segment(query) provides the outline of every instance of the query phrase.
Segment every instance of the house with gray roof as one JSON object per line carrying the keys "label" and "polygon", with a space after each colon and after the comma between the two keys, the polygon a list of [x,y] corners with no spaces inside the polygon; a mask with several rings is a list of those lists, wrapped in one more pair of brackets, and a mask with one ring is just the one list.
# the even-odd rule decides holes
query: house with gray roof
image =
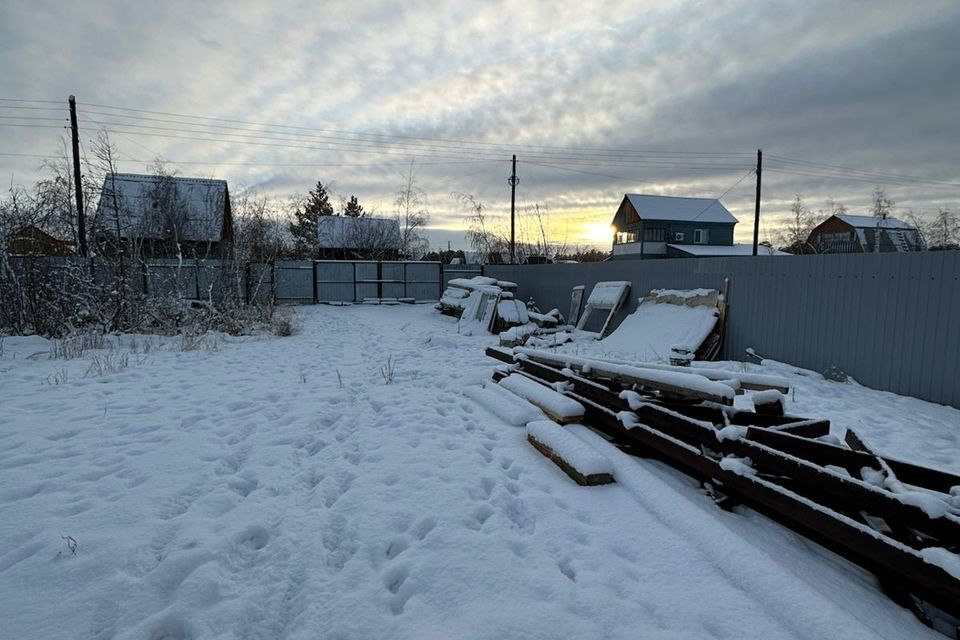
{"label": "house with gray roof", "polygon": [[112,173],[105,176],[97,209],[95,226],[97,238],[102,251],[110,251],[122,246],[125,252],[145,257],[179,257],[196,258],[221,257],[230,254],[233,237],[233,223],[227,182],[223,180],[157,175]]}
{"label": "house with gray roof", "polygon": [[358,217],[336,215],[332,216],[322,216],[317,219],[317,244],[320,258],[331,259],[393,260],[398,258],[402,249],[402,239],[398,221],[394,219],[366,216]]}
{"label": "house with gray roof", "polygon": [[611,224],[615,229],[612,255],[614,259],[640,259],[678,257],[695,257],[711,255],[729,255],[734,245],[734,227],[739,221],[716,199],[634,194],[625,194]]}

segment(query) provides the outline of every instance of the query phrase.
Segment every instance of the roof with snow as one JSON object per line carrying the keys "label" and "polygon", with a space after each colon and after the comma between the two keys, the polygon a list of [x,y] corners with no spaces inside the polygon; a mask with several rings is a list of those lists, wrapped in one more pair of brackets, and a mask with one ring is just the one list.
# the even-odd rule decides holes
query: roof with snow
{"label": "roof with snow", "polygon": [[97,211],[98,222],[107,233],[116,233],[119,217],[119,235],[123,238],[145,238],[154,239],[177,238],[181,240],[201,242],[216,242],[223,238],[225,221],[229,220],[229,202],[227,182],[223,180],[135,174],[114,173],[105,176]]}
{"label": "roof with snow", "polygon": [[626,194],[625,197],[636,211],[641,219],[652,220],[693,221],[736,224],[738,221],[717,199],[635,194]]}
{"label": "roof with snow", "polygon": [[393,219],[370,217],[335,216],[321,216],[317,221],[318,247],[322,249],[402,249],[402,244],[400,230],[398,221]]}
{"label": "roof with snow", "polygon": [[855,228],[874,228],[897,229],[914,229],[914,226],[892,217],[880,218],[875,216],[871,216],[840,214],[835,214],[835,217]]}
{"label": "roof with snow", "polygon": [[[718,257],[729,256],[752,256],[752,244],[716,245],[667,244],[669,248],[686,253],[692,256],[701,257],[709,257],[714,256]],[[791,254],[773,248],[765,245],[758,245],[757,256],[783,256]]]}

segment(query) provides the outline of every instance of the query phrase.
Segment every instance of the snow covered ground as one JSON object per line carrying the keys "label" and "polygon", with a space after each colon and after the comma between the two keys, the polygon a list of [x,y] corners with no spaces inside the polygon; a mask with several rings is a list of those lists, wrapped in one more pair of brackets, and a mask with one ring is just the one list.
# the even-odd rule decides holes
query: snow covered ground
{"label": "snow covered ground", "polygon": [[[456,321],[424,307],[301,307],[302,331],[291,338],[220,338],[215,350],[179,351],[177,339],[137,346],[125,370],[84,377],[96,352],[75,360],[48,359],[49,344],[39,338],[6,338],[0,360],[0,633],[10,638],[606,638],[940,638],[882,595],[872,576],[748,510],[727,513],[714,506],[691,481],[664,467],[610,452],[618,484],[589,488],[578,486],[527,443],[525,429],[511,426],[462,393],[488,379],[495,363],[482,353],[497,337],[456,335]],[[884,453],[960,472],[960,411],[795,372],[790,367],[727,365],[787,375],[798,389],[787,410],[852,427]],[[63,536],[78,542],[74,555]]]}

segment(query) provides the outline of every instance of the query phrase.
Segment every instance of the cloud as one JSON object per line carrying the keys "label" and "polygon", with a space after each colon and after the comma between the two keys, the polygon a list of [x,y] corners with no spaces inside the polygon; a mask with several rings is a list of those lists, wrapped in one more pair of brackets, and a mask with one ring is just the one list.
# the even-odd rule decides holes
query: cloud
{"label": "cloud", "polygon": [[[70,92],[79,96],[85,141],[105,122],[124,156],[148,161],[155,155],[184,162],[178,172],[227,177],[236,191],[247,185],[280,195],[306,191],[319,179],[337,181],[339,189],[387,212],[405,165],[414,159],[437,227],[466,229],[466,215],[448,195],[453,191],[473,192],[498,213],[508,209],[509,154],[520,156],[520,200],[546,204],[558,229],[575,229],[611,216],[624,191],[641,191],[715,197],[733,187],[723,200],[742,221],[737,234],[752,234],[752,154],[762,146],[769,161],[764,176],[765,231],[775,227],[797,192],[816,207],[831,195],[854,209],[867,205],[874,182],[822,177],[777,160],[776,156],[959,182],[960,86],[953,80],[960,61],[955,35],[960,29],[960,7],[950,0],[909,3],[764,2],[728,1],[507,3],[409,2],[386,6],[371,2],[172,2],[154,6],[116,1],[67,4],[45,0],[0,5],[0,69],[0,97],[64,100]],[[922,213],[958,203],[958,190],[920,184],[888,185],[888,191],[899,204]],[[63,130],[0,127],[0,153],[49,154]],[[127,119],[91,103],[224,118],[202,126],[143,120],[186,120],[127,111]],[[2,175],[24,183],[37,177],[36,159],[0,155]],[[628,155],[638,150],[737,152],[743,155],[711,157],[675,154]],[[231,120],[309,127],[304,129],[254,128]],[[351,131],[408,136],[399,138],[343,133]],[[130,161],[124,169],[141,170],[143,162]],[[626,149],[626,157],[602,149]]]}

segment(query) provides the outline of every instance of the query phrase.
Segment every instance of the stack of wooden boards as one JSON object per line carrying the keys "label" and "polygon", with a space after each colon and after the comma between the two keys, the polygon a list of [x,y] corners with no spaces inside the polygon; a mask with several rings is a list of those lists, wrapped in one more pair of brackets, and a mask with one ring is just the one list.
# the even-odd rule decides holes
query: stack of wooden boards
{"label": "stack of wooden boards", "polygon": [[[488,348],[487,355],[503,362],[493,378],[523,391],[525,397],[536,398],[535,386],[575,402],[584,412],[580,419],[568,414],[550,416],[555,423],[574,420],[597,431],[626,453],[660,460],[700,480],[719,506],[726,508],[742,503],[876,574],[884,591],[925,623],[951,635],[957,634],[960,614],[960,476],[878,455],[850,430],[840,437],[830,433],[830,421],[783,415],[783,393],[789,390],[784,381],[770,376],[700,368],[636,365],[584,358],[532,349]],[[550,457],[576,456],[575,447],[549,435],[549,429],[537,426],[530,440]],[[755,398],[755,411],[736,410],[732,405],[735,395],[745,389],[764,391]]]}

